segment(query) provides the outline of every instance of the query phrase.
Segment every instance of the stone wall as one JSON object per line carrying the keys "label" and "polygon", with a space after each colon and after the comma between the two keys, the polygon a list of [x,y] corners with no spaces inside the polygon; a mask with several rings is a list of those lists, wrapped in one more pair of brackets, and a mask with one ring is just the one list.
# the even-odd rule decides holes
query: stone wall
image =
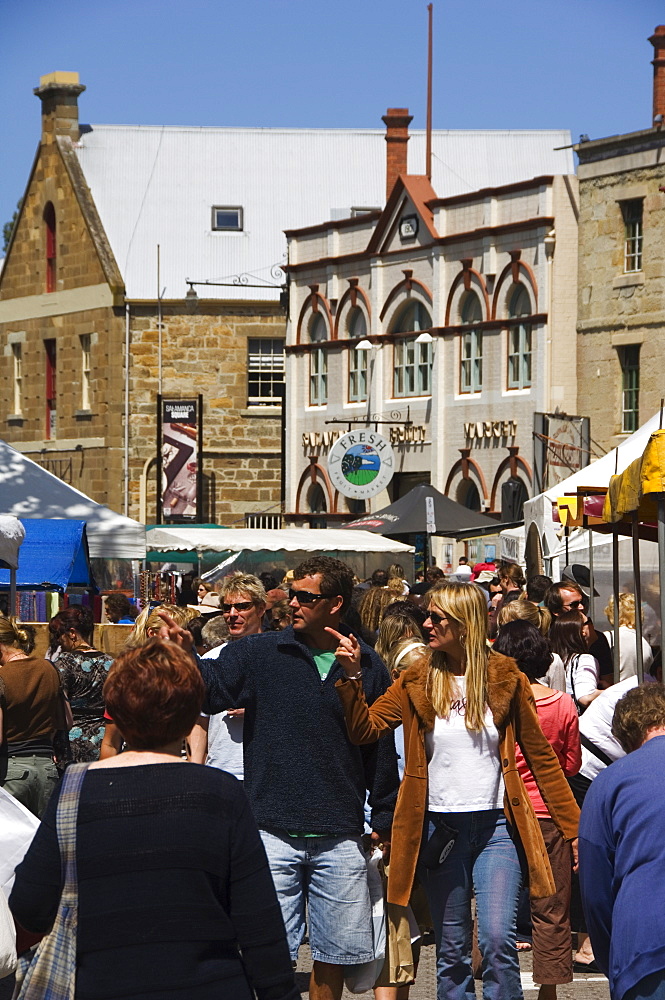
{"label": "stone wall", "polygon": [[[665,354],[664,306],[665,300],[665,196],[659,189],[665,182],[665,164],[652,163],[626,169],[625,156],[614,174],[606,157],[598,167],[593,163],[580,168],[578,342],[578,382],[579,412],[591,416],[591,436],[604,449],[610,449],[622,439],[622,380],[620,348],[640,344],[640,388],[639,423],[646,421],[658,410],[663,394],[663,361]],[[643,199],[643,261],[641,272],[624,273],[624,225],[620,202],[635,198]]]}
{"label": "stone wall", "polygon": [[[76,195],[56,141],[52,137],[41,145],[0,282],[0,434],[5,440],[43,466],[98,501],[122,510],[122,348],[124,332],[123,314],[111,305],[112,299],[96,249],[78,205]],[[56,436],[49,439],[46,426],[45,382],[46,362],[44,343],[48,338],[56,341]],[[43,217],[46,204],[50,201],[55,209],[57,248],[54,292],[46,293],[46,229]],[[90,335],[91,378],[88,408],[83,409],[81,336]],[[15,413],[13,344],[21,345],[22,377],[20,413]]]}
{"label": "stone wall", "polygon": [[[163,303],[162,374],[163,396],[186,397],[204,395],[204,446],[203,469],[206,482],[206,520],[229,524],[242,519],[245,514],[266,510],[279,513],[281,468],[281,420],[280,407],[247,406],[247,340],[251,337],[285,337],[285,317],[276,303],[237,303],[207,301],[198,303],[195,311],[190,311],[184,302]],[[130,515],[139,516],[140,476],[147,460],[154,456],[156,445],[156,400],[158,389],[158,325],[155,305],[141,306],[131,308]],[[152,521],[155,511],[155,467],[148,472],[147,520]]]}

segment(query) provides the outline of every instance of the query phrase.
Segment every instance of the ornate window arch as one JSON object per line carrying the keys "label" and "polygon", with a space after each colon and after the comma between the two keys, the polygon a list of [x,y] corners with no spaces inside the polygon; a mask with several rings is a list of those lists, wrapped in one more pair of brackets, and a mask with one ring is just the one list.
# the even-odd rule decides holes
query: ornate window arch
{"label": "ornate window arch", "polygon": [[491,311],[490,302],[483,275],[472,267],[472,258],[461,260],[462,269],[455,278],[451,286],[446,306],[445,326],[455,325],[455,318],[460,315],[462,303],[468,293],[472,290],[478,295],[482,308],[482,314],[481,319],[489,319]]}

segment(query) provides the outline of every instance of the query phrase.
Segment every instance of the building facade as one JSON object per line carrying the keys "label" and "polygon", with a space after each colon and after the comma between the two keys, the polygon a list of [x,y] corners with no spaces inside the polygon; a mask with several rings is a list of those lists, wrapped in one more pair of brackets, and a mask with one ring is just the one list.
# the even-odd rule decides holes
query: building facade
{"label": "building facade", "polygon": [[[386,116],[388,202],[383,212],[288,232],[289,248],[290,307],[287,334],[287,379],[290,400],[287,416],[287,511],[295,524],[345,521],[364,508],[333,490],[325,462],[334,439],[355,425],[371,426],[391,439],[398,461],[390,487],[367,503],[375,511],[425,481],[471,509],[510,516],[533,491],[533,417],[535,411],[576,413],[575,332],[577,219],[577,187],[569,151],[550,151],[536,165],[551,172],[441,198],[427,177],[408,174],[406,156],[408,112],[393,108]],[[494,180],[493,168],[521,159],[511,134],[493,133],[494,157],[488,160],[482,134],[477,134],[477,156],[484,160],[488,181]]]}
{"label": "building facade", "polygon": [[[149,523],[157,517],[157,396],[174,399],[203,396],[203,520],[230,524],[273,524],[281,518],[285,311],[284,290],[285,227],[380,206],[384,199],[383,134],[379,130],[219,129],[86,125],[79,122],[79,98],[84,89],[75,73],[55,73],[43,78],[35,92],[42,106],[42,134],[0,278],[0,435],[15,447],[96,500]],[[303,163],[317,172],[319,184],[303,186]],[[337,170],[332,152],[338,150],[350,167],[348,175]]]}
{"label": "building facade", "polygon": [[575,147],[579,160],[580,219],[579,226],[578,371],[579,404],[591,419],[591,436],[604,452],[611,449],[655,413],[665,392],[663,378],[665,302],[665,28],[661,24],[649,40],[654,48],[654,80],[652,124],[645,130],[580,143]]}

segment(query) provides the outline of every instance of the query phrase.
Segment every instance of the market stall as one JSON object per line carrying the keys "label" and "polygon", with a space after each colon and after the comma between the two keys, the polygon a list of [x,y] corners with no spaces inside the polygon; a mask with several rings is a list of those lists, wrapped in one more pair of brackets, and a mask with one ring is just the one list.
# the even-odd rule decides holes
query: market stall
{"label": "market stall", "polygon": [[[339,558],[348,564],[360,578],[366,578],[375,568],[384,567],[389,556],[413,554],[412,546],[364,531],[347,532],[343,529],[312,529],[296,528],[274,529],[234,529],[223,531],[202,528],[194,529],[179,525],[171,526],[156,526],[147,530],[148,546],[152,552],[188,551],[200,556],[206,553],[219,553],[223,572],[238,570],[256,573],[266,570],[288,570],[312,553],[323,554]],[[220,570],[219,565],[204,575],[208,579],[215,579]]]}
{"label": "market stall", "polygon": [[118,560],[143,560],[146,554],[145,529],[143,525],[98,503],[46,470],[0,439],[0,505],[3,513],[12,514],[22,519],[60,519],[85,521],[91,559]]}

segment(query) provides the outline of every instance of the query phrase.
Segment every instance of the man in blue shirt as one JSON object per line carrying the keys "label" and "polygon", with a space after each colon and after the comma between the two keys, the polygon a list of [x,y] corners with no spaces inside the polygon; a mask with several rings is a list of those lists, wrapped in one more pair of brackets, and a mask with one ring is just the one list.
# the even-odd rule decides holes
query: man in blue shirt
{"label": "man in blue shirt", "polygon": [[631,689],[616,705],[611,731],[628,755],[609,766],[591,784],[582,809],[579,831],[579,870],[583,903],[596,962],[609,977],[612,1000],[665,1000],[665,838],[663,834],[663,804],[665,800],[665,688],[658,683]]}
{"label": "man in blue shirt", "polygon": [[[341,620],[351,600],[354,576],[340,560],[317,555],[296,566],[289,596],[294,624],[283,631],[241,637],[223,649],[217,659],[198,660],[207,690],[206,713],[231,708],[245,708],[244,747],[245,788],[262,836],[285,923],[292,959],[296,960],[305,932],[305,916],[307,912],[313,968],[309,991],[310,1000],[341,1000],[345,967],[372,961],[371,915],[364,853],[362,847],[365,796],[368,789],[375,838],[387,845],[399,783],[393,737],[389,736],[368,747],[355,747],[348,739],[344,714],[334,683],[346,674],[335,654],[339,634],[349,633]],[[391,685],[387,669],[375,651],[359,639],[363,688],[370,704]],[[191,648],[187,635],[166,617],[168,637]]]}

